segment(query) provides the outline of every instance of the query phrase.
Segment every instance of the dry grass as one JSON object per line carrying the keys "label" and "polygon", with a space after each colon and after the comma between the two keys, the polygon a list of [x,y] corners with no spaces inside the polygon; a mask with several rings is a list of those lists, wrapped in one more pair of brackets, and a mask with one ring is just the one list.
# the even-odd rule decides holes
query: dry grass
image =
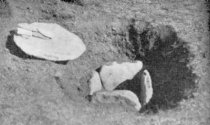
{"label": "dry grass", "polygon": [[[5,2],[1,0],[0,11],[0,28],[3,29],[0,33],[0,40],[1,44],[0,49],[0,122],[3,125],[53,125],[65,125],[69,124],[76,125],[80,124],[93,125],[129,125],[192,125],[208,125],[210,121],[209,106],[210,99],[209,96],[209,80],[208,76],[209,70],[209,55],[208,22],[205,1],[186,0],[182,1],[170,1],[164,0],[160,1],[138,0],[122,0],[112,1],[105,0],[101,1],[97,0],[84,0],[82,6],[58,0],[8,0],[10,7],[4,5]],[[175,106],[171,108],[166,101],[173,102],[176,95],[172,94],[161,98],[165,93],[169,94],[174,89],[169,86],[170,91],[166,91],[167,89],[160,88],[161,92],[156,88],[156,101],[161,100],[156,107],[157,112],[145,112],[140,114],[124,108],[118,105],[94,105],[85,100],[88,91],[87,80],[90,76],[90,71],[97,68],[103,64],[114,60],[121,61],[129,60],[134,56],[127,56],[134,54],[126,49],[122,50],[122,47],[133,47],[125,45],[129,40],[128,33],[128,27],[131,19],[135,19],[140,22],[149,22],[152,26],[167,25],[174,27],[178,37],[187,43],[189,54],[195,55],[189,62],[175,73],[180,79],[172,81],[169,85],[178,85],[175,90],[179,90],[186,95],[192,95],[192,97],[178,99]],[[24,58],[14,55],[7,50],[6,45],[7,38],[9,31],[14,30],[18,22],[35,22],[33,21],[50,22],[55,22],[61,25],[80,36],[83,40],[88,49],[79,59],[73,61],[69,61],[66,65],[62,65],[48,61]],[[196,92],[184,91],[186,86],[196,84],[198,88]],[[187,79],[191,73],[196,74],[199,79],[192,81]],[[156,73],[157,82],[156,85],[162,81],[167,80],[163,76],[159,77]],[[61,75],[58,82],[55,78],[55,74],[59,72]],[[185,74],[187,67],[192,67],[189,74]],[[142,27],[139,22],[137,29]],[[181,79],[182,73],[185,78]],[[122,44],[118,43],[122,40]],[[178,86],[183,82],[182,86]]]}

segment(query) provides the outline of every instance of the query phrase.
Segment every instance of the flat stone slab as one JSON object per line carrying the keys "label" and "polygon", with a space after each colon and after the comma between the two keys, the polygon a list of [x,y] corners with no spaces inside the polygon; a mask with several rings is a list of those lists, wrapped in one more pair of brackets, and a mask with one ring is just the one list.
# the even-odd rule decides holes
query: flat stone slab
{"label": "flat stone slab", "polygon": [[116,103],[124,105],[129,105],[133,107],[137,110],[139,111],[141,109],[141,105],[137,96],[132,91],[126,90],[116,90],[114,91],[103,91],[95,93],[92,98],[92,102],[97,103],[95,102],[100,103],[104,103],[109,104]]}
{"label": "flat stone slab", "polygon": [[86,47],[81,39],[76,35],[70,32],[59,25],[54,23],[40,23],[36,22],[31,24],[23,23],[19,24],[17,29],[17,33],[14,37],[14,41],[18,47],[22,49],[26,54],[31,55],[36,57],[54,61],[62,61],[73,60],[77,58],[82,55],[86,49]]}

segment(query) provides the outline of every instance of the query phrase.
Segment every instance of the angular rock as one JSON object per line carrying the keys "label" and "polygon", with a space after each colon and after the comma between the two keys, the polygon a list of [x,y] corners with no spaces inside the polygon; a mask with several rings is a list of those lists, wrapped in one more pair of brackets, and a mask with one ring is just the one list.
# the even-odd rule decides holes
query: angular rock
{"label": "angular rock", "polygon": [[140,98],[142,105],[144,105],[148,103],[152,97],[153,95],[153,90],[151,77],[148,71],[149,70],[144,70],[141,77],[141,98]]}
{"label": "angular rock", "polygon": [[76,35],[63,28],[57,24],[53,23],[38,23],[36,22],[31,24],[23,23],[18,25],[17,31],[17,35],[14,35],[14,41],[18,47],[22,49],[26,54],[31,55],[36,57],[54,61],[60,61],[73,60],[79,57],[86,49],[85,45],[84,44],[80,38]]}
{"label": "angular rock", "polygon": [[93,71],[91,79],[88,81],[90,91],[89,95],[92,95],[96,92],[102,90],[102,86],[100,77],[98,73],[99,72]]}
{"label": "angular rock", "polygon": [[99,75],[100,73],[101,80],[104,87],[104,89],[108,90],[109,91],[114,90],[118,85],[127,80],[131,80],[142,68],[143,67],[143,63],[141,61],[137,61],[132,63],[130,62],[125,62],[120,64],[116,62],[114,62],[110,65],[106,65],[102,66]]}
{"label": "angular rock", "polygon": [[120,104],[119,103],[123,105],[128,105],[133,106],[138,112],[141,108],[141,105],[137,96],[132,91],[126,90],[116,90],[114,91],[103,91],[97,92],[93,95],[92,100],[92,102],[97,103],[101,103],[112,104],[116,103]]}

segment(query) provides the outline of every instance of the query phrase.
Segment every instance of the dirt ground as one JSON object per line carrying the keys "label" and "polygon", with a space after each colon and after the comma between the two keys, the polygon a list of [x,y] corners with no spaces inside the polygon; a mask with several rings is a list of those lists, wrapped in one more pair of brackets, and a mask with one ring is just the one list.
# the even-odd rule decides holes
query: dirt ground
{"label": "dirt ground", "polygon": [[[210,69],[208,15],[208,3],[203,0],[198,1],[194,0],[185,0],[181,1],[171,0],[90,0],[56,0],[0,0],[0,124],[3,125],[210,125],[210,79],[208,78]],[[150,72],[152,77],[154,90],[154,95],[151,101],[142,112],[136,112],[132,107],[113,104],[92,104],[86,98],[89,90],[87,82],[91,75],[91,71],[96,69],[107,62],[142,60]],[[83,41],[87,48],[86,52],[82,56],[75,60],[66,62],[54,62],[35,58],[26,54],[14,44],[11,34],[16,28],[18,23],[24,23],[40,22],[57,23],[79,36]],[[164,27],[169,26],[176,32],[174,37],[181,45],[171,50],[165,47],[164,49],[141,54],[138,41],[144,40],[148,42],[146,35],[151,34],[152,38],[156,32],[154,30],[162,26]],[[157,32],[165,34],[173,34],[169,30],[160,28]]]}

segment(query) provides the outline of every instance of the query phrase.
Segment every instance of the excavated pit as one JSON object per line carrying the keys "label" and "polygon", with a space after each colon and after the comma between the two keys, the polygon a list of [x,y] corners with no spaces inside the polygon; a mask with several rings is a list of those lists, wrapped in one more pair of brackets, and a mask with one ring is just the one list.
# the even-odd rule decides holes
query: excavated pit
{"label": "excavated pit", "polygon": [[[126,53],[128,57],[132,60],[139,60],[143,61],[144,67],[146,69],[150,72],[152,79],[154,93],[152,98],[150,102],[141,110],[144,111],[148,111],[157,112],[159,109],[164,110],[174,108],[178,106],[180,101],[193,97],[193,92],[195,92],[197,87],[195,80],[197,76],[192,72],[192,68],[188,65],[193,58],[193,56],[190,52],[187,43],[177,36],[176,32],[172,26],[166,25],[153,26],[149,23],[145,21],[143,27],[139,25],[140,23],[133,20],[132,21],[127,28],[129,32],[125,31],[128,35],[117,34],[115,38],[114,45],[120,48],[120,52]],[[134,81],[126,81],[115,89],[127,89],[132,91],[136,93],[140,98],[140,87],[139,83],[141,75],[137,74],[134,78]],[[126,37],[128,38],[126,41]]]}

